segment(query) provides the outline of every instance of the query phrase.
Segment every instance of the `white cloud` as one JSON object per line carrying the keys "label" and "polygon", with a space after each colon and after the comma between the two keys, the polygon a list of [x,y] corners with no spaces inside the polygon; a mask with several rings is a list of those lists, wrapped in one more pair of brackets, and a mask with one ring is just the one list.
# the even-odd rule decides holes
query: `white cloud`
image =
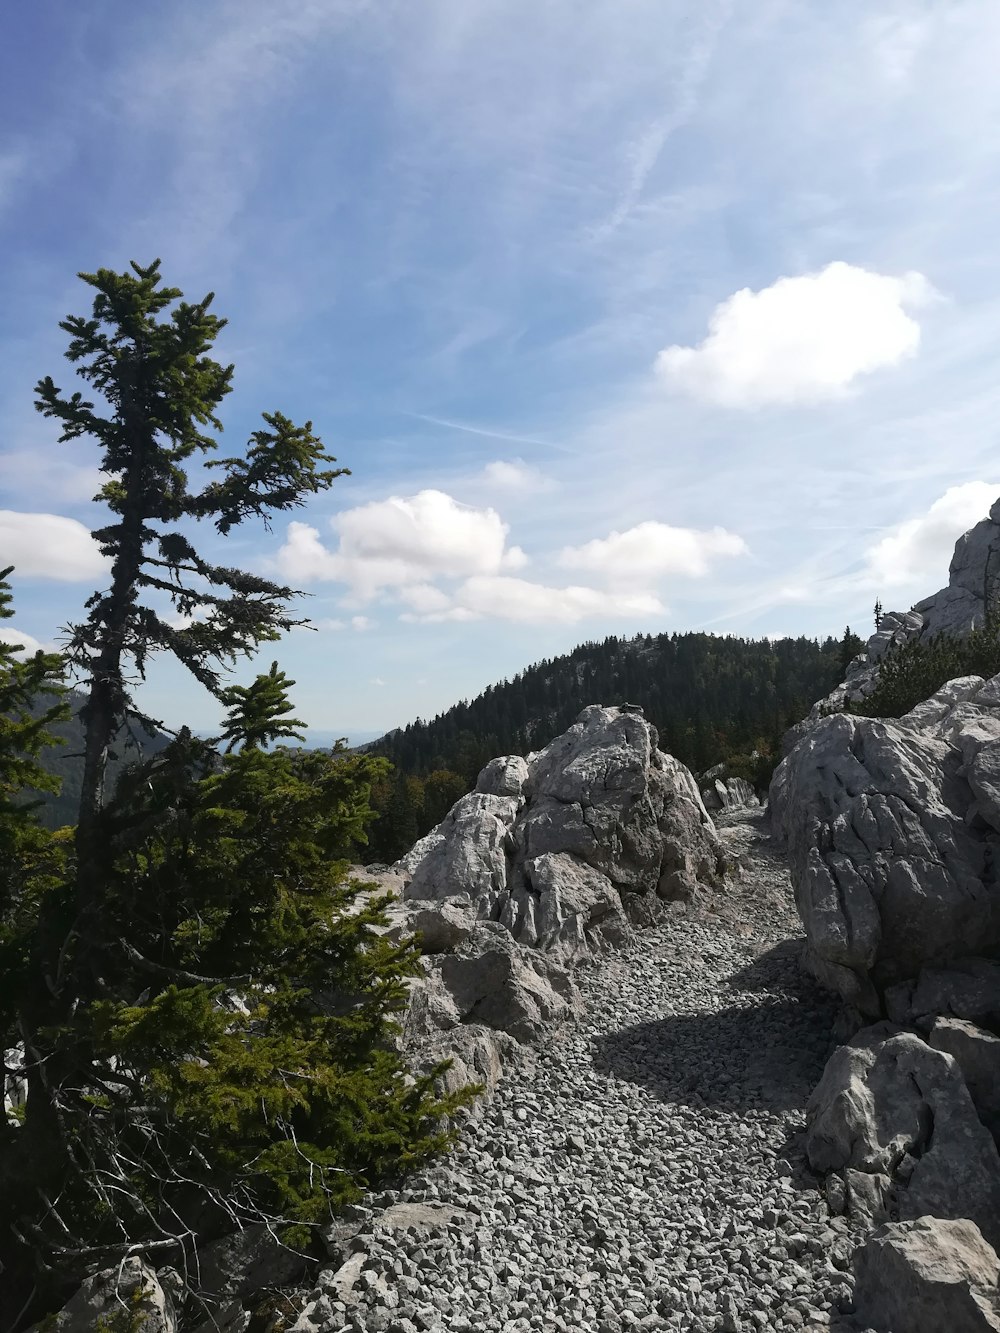
{"label": "white cloud", "polygon": [[364,632],[374,627],[375,622],[367,616],[361,615],[356,615],[351,618],[351,628],[358,632]]}
{"label": "white cloud", "polygon": [[32,636],[6,624],[0,627],[0,643],[7,645],[20,645],[15,655],[20,658],[30,657],[40,650],[53,651]]}
{"label": "white cloud", "polygon": [[519,458],[511,461],[498,460],[488,463],[483,471],[484,480],[495,489],[513,492],[532,492],[549,491],[554,488],[555,482],[539,469]]}
{"label": "white cloud", "polygon": [[928,593],[946,581],[948,567],[954,546],[960,536],[988,515],[990,508],[1000,496],[1000,483],[975,481],[949,488],[923,515],[901,523],[866,552],[867,569],[878,585],[888,587],[926,581]]}
{"label": "white cloud", "polygon": [[109,564],[101,554],[88,529],[76,520],[53,514],[0,510],[0,559],[15,567],[15,577],[33,577],[72,582],[85,582],[102,578]]}
{"label": "white cloud", "polygon": [[798,277],[780,277],[773,285],[756,292],[744,287],[717,306],[710,318],[708,336],[697,347],[671,346],[660,352],[655,368],[669,384],[698,398],[729,407],[742,408],[819,402],[842,396],[859,376],[899,363],[917,354],[921,328],[909,312],[928,303],[935,293],[922,274],[911,272],[900,278],[877,274],[838,260],[820,271]]}
{"label": "white cloud", "polygon": [[648,593],[618,594],[582,586],[552,587],[506,576],[475,576],[465,581],[456,591],[450,607],[420,615],[409,614],[403,619],[431,621],[482,619],[488,618],[527,623],[551,623],[570,624],[595,616],[631,619],[663,615],[667,610],[655,595]]}
{"label": "white cloud", "polygon": [[431,584],[422,583],[399,589],[399,599],[412,609],[418,616],[428,615],[447,610],[450,605],[450,599],[445,592]]}
{"label": "white cloud", "polygon": [[674,527],[657,521],[647,521],[623,532],[612,531],[606,539],[596,539],[578,547],[564,547],[558,558],[559,566],[589,570],[614,582],[650,583],[670,574],[701,576],[707,574],[712,559],[746,554],[748,549],[743,538],[720,527],[704,530]]}
{"label": "white cloud", "polygon": [[522,568],[529,560],[519,547],[506,547],[508,528],[494,509],[462,505],[446,493],[427,489],[411,497],[392,497],[360,506],[335,516],[330,524],[339,535],[339,544],[335,552],[324,547],[318,529],[293,521],[278,555],[278,565],[285,576],[297,581],[329,580],[347,583],[355,596],[366,600],[384,588],[405,588],[440,576],[465,577]]}
{"label": "white cloud", "polygon": [[82,466],[62,456],[50,447],[16,449],[4,454],[4,481],[11,491],[19,495],[36,497],[42,490],[49,502],[79,503],[92,500],[108,479],[97,467]]}

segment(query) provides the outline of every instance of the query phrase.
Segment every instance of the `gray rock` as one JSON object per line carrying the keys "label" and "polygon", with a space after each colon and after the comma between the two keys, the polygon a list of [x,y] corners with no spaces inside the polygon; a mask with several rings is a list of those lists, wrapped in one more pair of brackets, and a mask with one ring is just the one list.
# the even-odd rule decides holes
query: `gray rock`
{"label": "gray rock", "polygon": [[162,1279],[145,1261],[134,1257],[88,1278],[60,1312],[47,1317],[28,1333],[92,1333],[103,1324],[113,1329],[116,1316],[123,1315],[130,1319],[127,1333],[176,1333],[179,1315],[171,1292],[176,1283],[166,1280],[167,1275],[176,1278],[168,1269]]}
{"label": "gray rock", "polygon": [[[992,1138],[979,1119],[958,1065],[950,1055],[927,1046],[919,1036],[884,1023],[864,1030],[833,1054],[808,1105],[806,1150],[811,1167],[820,1172],[850,1168],[875,1175],[896,1176],[899,1216],[907,1219],[928,1214],[945,1218],[971,1217],[991,1241],[1000,1239],[1000,1158]],[[916,1159],[911,1171],[904,1181],[898,1170],[906,1158]]]}
{"label": "gray rock", "polygon": [[909,1222],[886,1224],[873,1233],[855,1255],[854,1268],[856,1279],[854,1295],[856,1314],[861,1324],[886,1333],[996,1333],[1000,1328],[1000,1306],[997,1302],[997,1284],[1000,1277],[1000,1260],[973,1223],[965,1220],[943,1220],[933,1217],[923,1217]]}
{"label": "gray rock", "polygon": [[462,896],[429,903],[413,901],[402,904],[406,913],[400,934],[416,934],[422,953],[429,954],[450,952],[469,939],[477,920],[470,898]]}
{"label": "gray rock", "polygon": [[474,933],[455,953],[440,956],[433,961],[437,977],[456,1008],[460,1022],[474,1022],[509,1033],[523,1043],[537,1039],[549,1024],[565,1021],[581,1013],[581,1000],[571,977],[559,964],[518,943],[499,922],[481,922]]}
{"label": "gray rock", "polygon": [[304,1256],[280,1243],[265,1226],[254,1226],[199,1247],[198,1256],[197,1288],[202,1299],[214,1305],[223,1306],[266,1287],[283,1285],[294,1280],[306,1270],[307,1262]]}
{"label": "gray rock", "polygon": [[529,776],[529,768],[526,760],[520,756],[506,756],[494,759],[487,764],[479,775],[476,786],[476,792],[519,798],[522,796]]}
{"label": "gray rock", "polygon": [[726,867],[723,850],[692,775],[682,764],[657,750],[657,734],[636,707],[606,708],[595,705],[583,710],[575,725],[528,761],[513,756],[494,760],[481,772],[476,791],[460,800],[442,823],[394,868],[404,878],[406,900],[440,900],[459,893],[468,894],[476,917],[500,922],[518,940],[569,963],[588,955],[604,941],[618,946],[629,936],[629,924],[655,920],[657,897],[686,898],[721,884]]}
{"label": "gray rock", "polygon": [[980,1119],[993,1135],[995,1140],[1000,1136],[1000,1039],[984,1029],[962,1019],[938,1017],[933,1025],[928,1040],[933,1048],[947,1052],[954,1058],[960,1069]]}
{"label": "gray rock", "polygon": [[[512,849],[511,833],[520,802],[514,797],[474,792],[460,799],[432,837],[439,835],[428,851],[413,865],[412,875],[404,890],[404,898],[440,900],[466,894],[476,904],[479,916],[492,916],[507,887],[508,854]],[[405,857],[400,867],[409,864]]]}
{"label": "gray rock", "polygon": [[915,981],[902,983],[886,991],[886,1004],[888,1015],[894,1022],[917,1027],[928,1033],[938,1016],[949,1016],[1000,1029],[1000,962],[982,957],[956,958],[943,967],[928,967],[921,969]]}
{"label": "gray rock", "polygon": [[1000,946],[1000,895],[989,845],[990,835],[968,825],[967,814],[974,796],[963,774],[962,746],[971,749],[982,726],[979,699],[988,689],[978,677],[954,683],[926,704],[923,722],[910,717],[889,721],[839,714],[814,724],[779,768],[771,789],[772,818],[787,839],[797,902],[808,940],[807,962],[819,978],[868,1016],[885,1013],[884,991],[933,964]]}
{"label": "gray rock", "polygon": [[[702,776],[701,797],[706,808],[710,811],[727,810],[757,807],[760,803],[756,792],[749,782],[742,778],[725,776],[724,772],[710,777],[716,770],[711,770]],[[716,769],[725,769],[720,764]]]}

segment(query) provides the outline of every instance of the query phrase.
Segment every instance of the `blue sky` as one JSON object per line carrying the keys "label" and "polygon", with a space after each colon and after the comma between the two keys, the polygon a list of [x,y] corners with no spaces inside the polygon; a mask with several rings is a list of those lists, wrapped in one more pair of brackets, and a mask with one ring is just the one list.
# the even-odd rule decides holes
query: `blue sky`
{"label": "blue sky", "polygon": [[[0,55],[0,237],[5,263],[0,322],[0,560],[16,564],[17,631],[48,645],[104,575],[84,529],[96,526],[94,449],[55,444],[55,430],[33,410],[33,384],[43,373],[72,384],[58,320],[89,305],[76,271],[162,257],[164,278],[194,300],[210,289],[229,323],[217,351],[236,364],[235,391],[224,404],[226,454],[243,443],[264,409],[310,420],[352,476],[289,520],[204,545],[211,556],[277,572],[313,595],[303,605],[319,630],[293,633],[275,651],[296,685],[297,712],[317,728],[357,735],[431,714],[536,660],[609,633],[700,628],[757,635],[866,629],[874,599],[903,606],[943,584],[952,542],[1000,496],[1000,274],[995,245],[1000,212],[1000,9],[993,0],[753,0],[239,0],[172,0],[170,6],[36,1],[8,19]],[[166,662],[151,670],[145,703],[169,722],[214,726],[215,705]]]}

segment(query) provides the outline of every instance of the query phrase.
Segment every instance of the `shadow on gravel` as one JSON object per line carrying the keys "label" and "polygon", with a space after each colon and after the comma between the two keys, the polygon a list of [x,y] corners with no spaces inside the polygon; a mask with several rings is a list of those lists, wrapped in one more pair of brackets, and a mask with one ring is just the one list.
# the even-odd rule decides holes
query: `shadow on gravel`
{"label": "shadow on gravel", "polygon": [[[609,1033],[594,1042],[594,1068],[645,1087],[664,1102],[730,1110],[755,1108],[775,1113],[803,1107],[820,1077],[830,1049],[835,1003],[798,966],[799,940],[785,941],[727,979],[726,986],[744,995],[746,1002],[707,1012],[665,1016]],[[682,991],[680,1002],[692,1003]]]}

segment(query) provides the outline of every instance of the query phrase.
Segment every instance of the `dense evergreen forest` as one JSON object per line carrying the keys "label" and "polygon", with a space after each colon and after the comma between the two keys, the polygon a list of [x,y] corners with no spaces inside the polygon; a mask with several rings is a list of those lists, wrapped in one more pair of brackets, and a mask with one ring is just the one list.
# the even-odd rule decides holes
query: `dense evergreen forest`
{"label": "dense evergreen forest", "polygon": [[842,679],[846,664],[863,646],[860,639],[848,629],[840,640],[801,637],[770,641],[697,633],[649,635],[584,643],[567,655],[540,662],[428,721],[419,719],[366,748],[391,760],[397,772],[375,791],[374,803],[381,816],[371,835],[368,859],[393,860],[443,817],[452,802],[471,787],[481,767],[496,754],[537,751],[572,724],[581,709],[589,703],[639,703],[659,731],[661,746],[698,772],[726,759],[749,779],[765,784],[779,755],[781,734]]}

